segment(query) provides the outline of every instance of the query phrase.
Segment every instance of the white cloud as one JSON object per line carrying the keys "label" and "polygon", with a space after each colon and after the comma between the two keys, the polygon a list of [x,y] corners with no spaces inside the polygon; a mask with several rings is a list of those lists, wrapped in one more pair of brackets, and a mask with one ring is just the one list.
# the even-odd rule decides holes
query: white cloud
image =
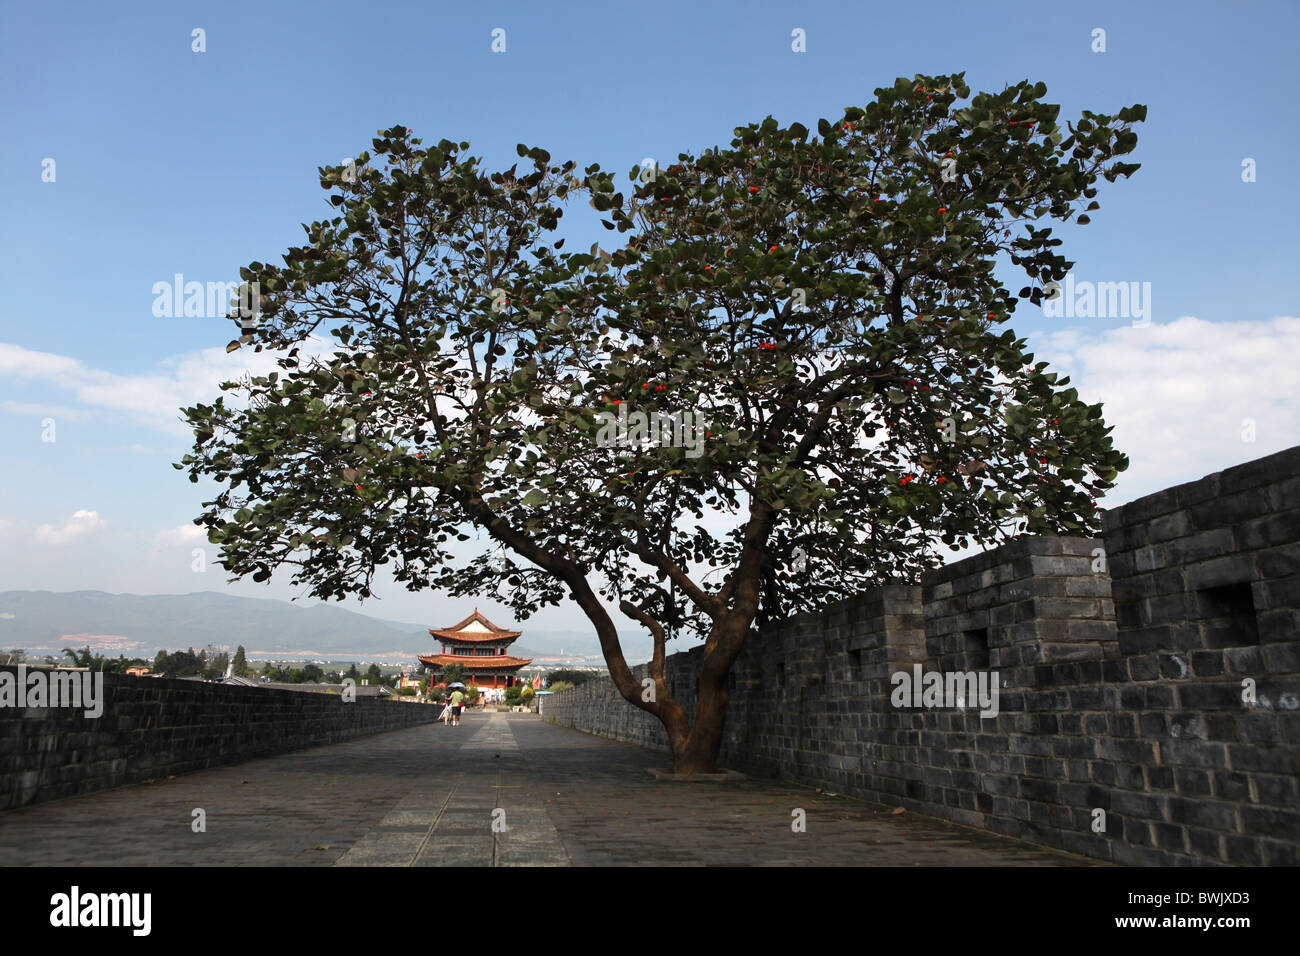
{"label": "white cloud", "polygon": [[160,531],[153,537],[153,547],[155,554],[159,549],[207,543],[206,533],[204,529],[191,523]]}
{"label": "white cloud", "polygon": [[11,401],[0,402],[0,412],[10,415],[40,418],[51,417],[56,419],[65,419],[71,421],[82,421],[89,417],[86,411],[58,405],[39,403],[26,403]]}
{"label": "white cloud", "polygon": [[79,510],[59,528],[46,524],[41,525],[35,529],[34,540],[38,543],[60,545],[103,529],[107,524],[95,511]]}
{"label": "white cloud", "polygon": [[[1102,506],[1111,506],[1294,446],[1300,429],[1300,317],[1277,317],[1270,321],[1212,323],[1187,315],[1165,325],[1034,333],[1027,336],[1029,349],[1059,373],[1068,374],[1083,401],[1103,404],[1104,421],[1114,426],[1114,446],[1129,456],[1132,462]],[[1255,441],[1242,439],[1248,422],[1254,422]]]}
{"label": "white cloud", "polygon": [[[159,363],[156,372],[132,375],[123,375],[91,367],[75,358],[26,349],[12,344],[0,343],[0,380],[43,383],[72,393],[84,405],[125,415],[130,420],[173,435],[190,435],[178,409],[201,402],[209,403],[220,394],[220,383],[248,375],[263,375],[276,368],[274,351],[255,353],[248,349],[227,353],[224,348],[213,348],[169,358]],[[313,340],[302,347],[302,357],[331,352],[328,342]],[[46,406],[7,402],[1,408],[21,413]],[[63,408],[65,415],[85,414],[85,410]]]}

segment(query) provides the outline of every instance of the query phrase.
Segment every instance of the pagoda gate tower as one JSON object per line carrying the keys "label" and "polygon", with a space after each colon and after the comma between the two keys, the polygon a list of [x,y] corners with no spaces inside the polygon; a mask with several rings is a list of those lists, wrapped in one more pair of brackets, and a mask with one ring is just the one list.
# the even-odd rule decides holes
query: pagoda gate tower
{"label": "pagoda gate tower", "polygon": [[450,664],[463,667],[467,682],[483,688],[505,688],[516,684],[518,670],[531,663],[531,659],[509,656],[507,647],[520,636],[521,632],[502,629],[484,618],[476,608],[473,614],[453,626],[443,629],[430,629],[429,633],[441,644],[441,653],[419,656],[419,660],[430,668],[436,682],[439,671]]}

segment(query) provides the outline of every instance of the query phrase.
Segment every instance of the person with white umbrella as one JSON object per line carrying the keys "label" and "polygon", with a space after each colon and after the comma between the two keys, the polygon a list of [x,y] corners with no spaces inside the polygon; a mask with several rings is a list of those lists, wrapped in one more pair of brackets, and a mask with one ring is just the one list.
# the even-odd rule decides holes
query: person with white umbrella
{"label": "person with white umbrella", "polygon": [[450,699],[452,726],[459,726],[459,721],[465,696],[462,692],[465,686],[462,682],[456,682],[449,685],[452,692]]}

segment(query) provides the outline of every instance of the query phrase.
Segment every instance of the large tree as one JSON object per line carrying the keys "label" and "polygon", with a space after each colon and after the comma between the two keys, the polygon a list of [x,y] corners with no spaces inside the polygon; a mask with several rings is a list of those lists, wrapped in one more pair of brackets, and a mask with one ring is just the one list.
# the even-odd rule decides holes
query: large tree
{"label": "large tree", "polygon": [[[1099,527],[1095,503],[1128,461],[1113,448],[1098,405],[1087,405],[1005,326],[1021,302],[1035,303],[1070,267],[1044,219],[1087,223],[1099,180],[1131,175],[1140,105],[1061,127],[1040,83],[972,97],[961,75],[900,80],[836,121],[784,127],[772,118],[736,130],[729,146],[632,169],[626,194],[596,165],[554,164],[544,149],[518,147],[526,166],[487,173],[462,141],[427,146],[403,126],[384,130],[353,164],[319,170],[337,216],[304,226],[308,242],[283,254],[283,266],[253,261],[240,275],[259,289],[261,310],[229,348],[277,349],[278,371],[223,386],[235,399],[186,409],[196,446],[179,466],[222,485],[200,519],[231,573],[263,581],[282,568],[317,597],[369,596],[379,565],[408,587],[497,597],[521,616],[572,599],[591,621],[620,694],[664,723],[678,773],[712,769],[721,743],[729,670],[754,625],[936,566],[939,548],[995,543],[1017,533],[1092,533]],[[623,240],[610,250],[562,252],[561,206],[582,195]],[[671,638],[700,638],[704,646],[694,720],[662,679]],[[613,614],[622,613],[654,637],[648,680],[636,681],[621,648]],[[1005,289],[994,270],[1027,274],[1018,295]],[[480,554],[465,560],[456,549],[478,529]],[[673,433],[637,429],[641,412]]]}

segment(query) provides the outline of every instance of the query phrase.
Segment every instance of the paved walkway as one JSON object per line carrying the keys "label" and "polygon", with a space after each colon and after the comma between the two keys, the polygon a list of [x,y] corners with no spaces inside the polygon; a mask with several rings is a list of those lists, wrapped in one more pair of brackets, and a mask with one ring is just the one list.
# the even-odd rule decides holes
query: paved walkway
{"label": "paved walkway", "polygon": [[[340,866],[541,865],[729,865],[1086,866],[1096,862],[907,812],[757,778],[731,784],[659,782],[643,769],[667,765],[666,756],[543,722],[535,714],[471,713],[457,729],[439,723],[0,813],[0,865],[336,865]],[[191,829],[196,807],[206,813],[206,833]],[[806,832],[790,828],[796,808],[806,812]]]}

